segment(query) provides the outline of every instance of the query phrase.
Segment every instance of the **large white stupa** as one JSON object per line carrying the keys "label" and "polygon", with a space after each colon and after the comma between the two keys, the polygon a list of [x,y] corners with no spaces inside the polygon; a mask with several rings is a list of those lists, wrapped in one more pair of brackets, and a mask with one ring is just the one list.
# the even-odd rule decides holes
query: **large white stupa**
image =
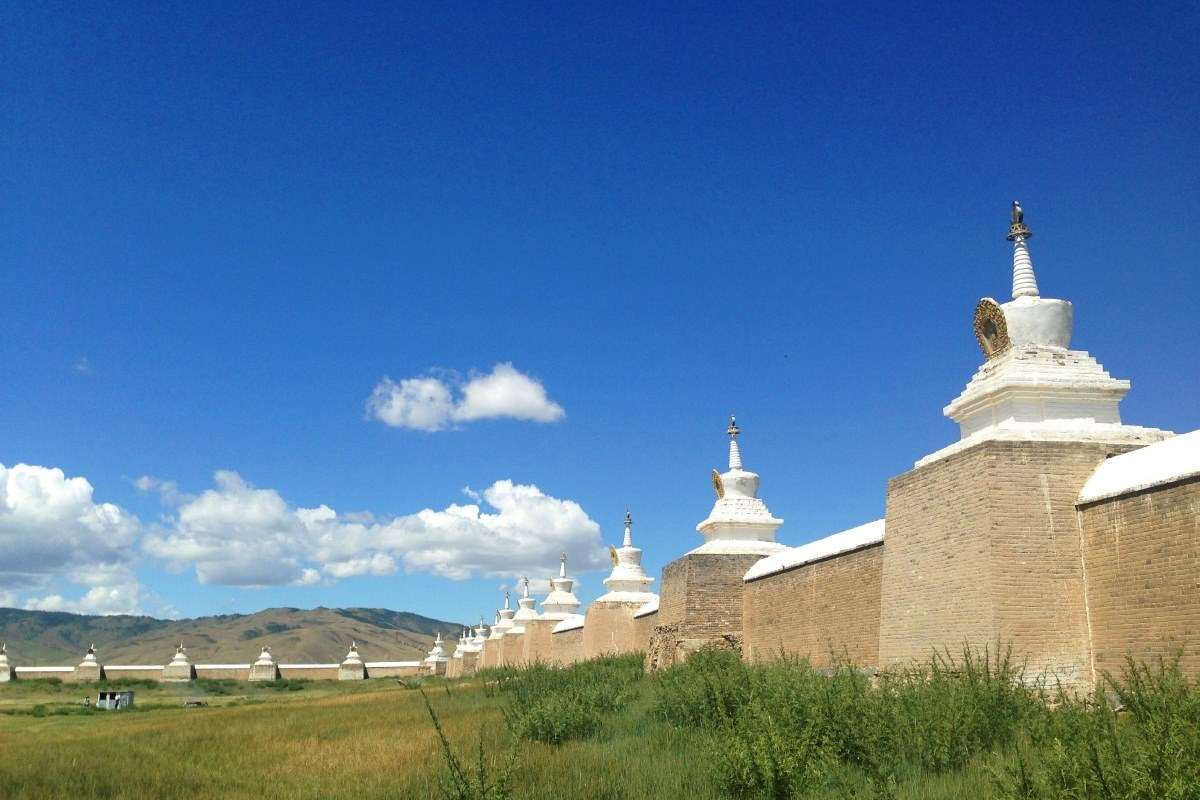
{"label": "large white stupa", "polygon": [[1121,444],[1148,444],[1172,436],[1168,431],[1122,424],[1117,406],[1132,386],[1128,380],[1115,379],[1086,351],[1070,349],[1073,326],[1073,306],[1068,300],[1041,298],[1027,241],[1033,237],[1020,204],[1014,200],[1008,238],[1013,243],[1012,300],[1001,305],[991,298],[980,299],[974,318],[974,333],[986,359],[961,394],[942,411],[960,425],[961,440],[920,460],[918,467],[987,440],[1091,441]]}
{"label": "large white stupa", "polygon": [[525,633],[525,622],[538,619],[539,615],[534,607],[536,602],[529,592],[529,577],[521,577],[522,595],[518,599],[518,609],[512,617],[512,626],[507,633],[513,635]]}
{"label": "large white stupa", "polygon": [[626,510],[623,546],[611,550],[613,566],[611,573],[603,582],[608,592],[596,599],[594,603],[636,603],[643,604],[657,599],[657,595],[646,589],[655,580],[647,575],[642,566],[642,550],[633,545],[632,534],[632,514]]}
{"label": "large white stupa", "polygon": [[550,579],[551,590],[542,602],[542,611],[541,618],[546,619],[567,620],[578,616],[580,602],[573,593],[574,579],[566,575],[566,552],[560,557],[560,569],[558,577]]}
{"label": "large white stupa", "polygon": [[708,517],[697,525],[697,531],[705,538],[705,543],[687,554],[744,554],[771,555],[787,548],[774,540],[775,531],[784,521],[772,516],[764,502],[757,496],[760,482],[760,475],[744,469],[737,438],[741,431],[736,424],[735,418],[731,416],[727,433],[730,437],[728,470],[724,473],[712,472],[716,501]]}

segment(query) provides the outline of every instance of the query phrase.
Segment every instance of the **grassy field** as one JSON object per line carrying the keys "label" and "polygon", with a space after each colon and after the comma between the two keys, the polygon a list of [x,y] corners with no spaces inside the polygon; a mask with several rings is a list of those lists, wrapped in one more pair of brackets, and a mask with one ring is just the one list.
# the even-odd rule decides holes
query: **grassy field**
{"label": "grassy field", "polygon": [[[419,690],[390,681],[257,684],[210,682],[184,687],[138,686],[135,711],[82,713],[83,687],[32,682],[0,686],[0,798],[356,798],[394,798],[639,800],[643,798],[1016,798],[1021,797],[1200,798],[1200,692],[1169,667],[1131,672],[1118,686],[1126,711],[1116,714],[1103,704],[1059,698],[1051,708],[1037,692],[1014,685],[1007,661],[947,664],[876,683],[849,669],[831,677],[814,673],[801,662],[754,669],[716,653],[655,678],[643,678],[638,658],[616,658],[560,670],[493,671],[467,682],[426,681]],[[459,768],[453,770],[430,715],[431,707]],[[204,695],[207,708],[183,709],[182,700]]]}

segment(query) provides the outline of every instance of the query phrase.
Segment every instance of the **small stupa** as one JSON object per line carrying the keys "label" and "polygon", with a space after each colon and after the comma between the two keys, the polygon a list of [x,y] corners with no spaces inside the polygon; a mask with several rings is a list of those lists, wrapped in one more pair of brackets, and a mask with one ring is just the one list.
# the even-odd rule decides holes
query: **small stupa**
{"label": "small stupa", "polygon": [[14,672],[9,662],[7,653],[6,642],[0,642],[0,683],[12,680]]}
{"label": "small stupa", "polygon": [[522,594],[518,601],[518,608],[512,619],[512,627],[508,633],[513,634],[524,633],[524,626],[526,622],[537,619],[539,615],[535,608],[536,600],[530,596],[529,587],[529,578],[523,576],[521,580]]}
{"label": "small stupa", "polygon": [[425,665],[430,674],[437,675],[444,675],[446,670],[449,659],[444,650],[441,632],[439,631],[436,636],[434,645],[424,660]]}
{"label": "small stupa", "polygon": [[624,520],[624,538],[621,548],[612,548],[610,552],[613,568],[608,577],[604,579],[603,583],[608,591],[593,602],[600,603],[615,602],[641,604],[657,599],[657,595],[646,589],[655,580],[647,575],[642,566],[642,550],[633,545],[632,532],[633,520],[631,514],[627,509]]}
{"label": "small stupa", "polygon": [[612,571],[603,582],[608,591],[590,604],[586,610],[583,638],[583,658],[594,658],[602,655],[633,651],[644,648],[633,615],[647,603],[658,600],[658,596],[646,589],[653,579],[646,574],[642,566],[642,550],[633,545],[632,530],[633,522],[632,515],[627,508],[624,520],[624,536],[622,548],[610,548]]}
{"label": "small stupa", "polygon": [[1172,435],[1169,431],[1122,424],[1118,406],[1131,387],[1129,380],[1114,379],[1087,351],[1070,349],[1073,327],[1073,305],[1067,300],[1041,297],[1028,244],[1034,234],[1025,221],[1025,212],[1018,201],[1013,202],[1007,239],[1012,242],[1012,299],[1002,304],[987,296],[979,301],[975,311],[972,331],[986,359],[960,395],[942,410],[945,415],[959,424],[961,440],[916,462],[919,467],[986,440],[1095,442],[1140,445],[1159,441]]}
{"label": "small stupa", "polygon": [[261,651],[258,657],[250,667],[249,681],[262,681],[277,680],[280,676],[277,663],[270,651],[269,646],[264,646]]}
{"label": "small stupa", "polygon": [[81,663],[77,665],[74,672],[75,680],[88,681],[104,680],[104,671],[103,667],[98,660],[94,643],[91,643]]}
{"label": "small stupa", "polygon": [[366,678],[366,668],[358,650],[356,640],[352,640],[349,651],[339,666],[338,676],[339,680],[361,680]]}
{"label": "small stupa", "polygon": [[574,580],[566,574],[567,553],[563,552],[560,558],[560,566],[559,575],[550,579],[551,590],[542,602],[542,619],[566,620],[578,617],[580,602],[573,593]]}
{"label": "small stupa", "polygon": [[478,626],[475,629],[475,634],[470,643],[470,652],[477,653],[481,652],[488,637],[488,630],[481,615]]}
{"label": "small stupa", "polygon": [[186,654],[186,650],[181,640],[172,659],[164,668],[163,677],[164,682],[184,682],[191,681],[196,677],[194,667]]}
{"label": "small stupa", "polygon": [[493,631],[494,636],[498,633],[497,638],[501,637],[508,633],[514,626],[513,620],[515,613],[511,607],[510,596],[510,592],[506,590],[504,593],[504,607],[498,611],[499,618]]}
{"label": "small stupa", "polygon": [[771,514],[763,500],[757,497],[760,481],[759,474],[744,469],[738,441],[741,430],[737,425],[735,417],[731,416],[728,428],[729,448],[728,470],[724,473],[712,472],[712,480],[717,499],[708,517],[695,526],[706,542],[688,554],[746,554],[771,555],[787,548],[774,541],[775,530],[784,522]]}

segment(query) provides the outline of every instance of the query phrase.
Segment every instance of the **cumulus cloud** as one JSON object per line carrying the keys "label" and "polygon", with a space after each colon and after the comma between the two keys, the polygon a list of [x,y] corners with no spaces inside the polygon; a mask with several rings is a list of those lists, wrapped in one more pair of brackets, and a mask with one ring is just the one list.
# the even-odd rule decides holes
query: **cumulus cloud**
{"label": "cumulus cloud", "polygon": [[521,572],[544,573],[556,565],[559,552],[569,552],[574,569],[596,568],[607,562],[598,526],[576,502],[545,495],[538,487],[500,480],[476,495],[480,500],[383,520],[362,514],[340,514],[325,504],[310,508],[291,506],[276,490],[255,488],[235,473],[222,471],[215,475],[216,486],[180,506],[174,518],[145,537],[143,550],[177,570],[194,569],[201,583],[252,587],[287,584],[305,585],[362,575],[388,575],[397,571],[424,572],[460,580],[475,574],[510,576]]}
{"label": "cumulus cloud", "polygon": [[51,577],[70,572],[80,574],[90,569],[108,569],[129,563],[133,555],[133,545],[140,529],[137,518],[113,504],[94,502],[92,485],[83,477],[67,477],[61,469],[24,464],[6,467],[0,463],[0,588],[16,589],[42,585]]}
{"label": "cumulus cloud", "polygon": [[143,475],[132,481],[133,486],[142,492],[158,494],[161,499],[165,504],[173,506],[192,499],[190,495],[181,493],[175,481],[164,480],[147,475]]}
{"label": "cumulus cloud", "polygon": [[0,605],[16,606],[18,591],[40,590],[58,578],[90,588],[79,600],[68,600],[58,593],[25,600],[24,607],[48,610],[66,610],[97,614],[138,613],[145,593],[131,570],[136,539],[142,528],[137,518],[112,503],[95,503],[93,486],[84,477],[67,477],[61,469],[19,463],[11,467],[0,466]]}
{"label": "cumulus cloud", "polygon": [[366,404],[368,416],[390,426],[429,431],[443,430],[460,423],[484,419],[507,418],[544,423],[554,422],[566,416],[563,407],[551,400],[540,382],[516,369],[511,363],[499,363],[490,373],[474,376],[465,381],[426,376],[403,379],[397,382],[385,377],[374,389]]}

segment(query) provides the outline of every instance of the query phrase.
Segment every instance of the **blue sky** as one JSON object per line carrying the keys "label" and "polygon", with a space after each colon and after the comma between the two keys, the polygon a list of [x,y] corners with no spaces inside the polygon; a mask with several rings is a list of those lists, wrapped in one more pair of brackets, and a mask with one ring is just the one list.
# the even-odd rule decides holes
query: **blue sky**
{"label": "blue sky", "polygon": [[[464,621],[490,612],[513,571],[551,570],[560,541],[595,563],[597,542],[615,542],[628,504],[651,572],[701,542],[693,527],[711,508],[710,468],[724,465],[726,416],[737,412],[747,466],[759,472],[783,542],[797,544],[883,515],[886,481],[958,435],[941,413],[981,361],[969,327],[978,297],[1008,298],[1008,203],[1023,201],[1042,293],[1076,303],[1075,343],[1135,387],[1121,407],[1125,421],[1183,431],[1197,428],[1194,297],[1200,295],[1199,14],[1194,4],[1161,4],[1143,14],[1117,3],[815,7],[607,4],[442,9],[396,3],[345,8],[218,4],[69,9],[17,2],[0,9],[0,169],[5,207],[1,216],[0,465],[31,464],[87,479],[92,495],[48,472],[23,472],[27,513],[0,524],[0,601],[49,607],[219,613],[281,605],[382,606]],[[444,391],[437,432],[388,425],[367,408],[383,379]],[[560,525],[537,552],[504,554],[478,517],[454,527],[470,488],[502,527]],[[457,536],[447,564],[430,555],[443,528]],[[602,570],[580,573],[582,600],[599,594]],[[297,510],[324,507],[328,513],[297,534]],[[525,419],[488,415],[514,400]],[[477,554],[480,568],[449,575]]]}

